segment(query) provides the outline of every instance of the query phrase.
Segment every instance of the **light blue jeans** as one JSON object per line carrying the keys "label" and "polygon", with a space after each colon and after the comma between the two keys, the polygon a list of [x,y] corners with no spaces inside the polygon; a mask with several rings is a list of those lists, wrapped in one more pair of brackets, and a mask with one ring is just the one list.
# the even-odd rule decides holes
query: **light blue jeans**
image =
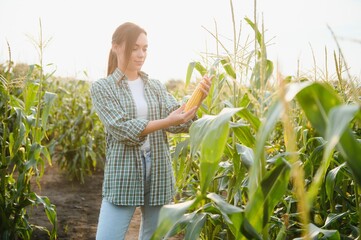
{"label": "light blue jeans", "polygon": [[[104,199],[102,201],[99,217],[98,226],[96,237],[97,240],[121,240],[125,239],[126,233],[136,208],[136,206],[123,206],[115,205]],[[143,166],[145,166],[144,178],[145,180],[144,186],[145,186],[144,194],[145,202],[144,206],[141,206],[141,211],[142,215],[139,233],[139,240],[149,240],[153,234],[157,227],[158,219],[160,210],[162,206],[149,206],[150,188],[150,179],[151,159],[151,155],[150,151],[142,153]]]}

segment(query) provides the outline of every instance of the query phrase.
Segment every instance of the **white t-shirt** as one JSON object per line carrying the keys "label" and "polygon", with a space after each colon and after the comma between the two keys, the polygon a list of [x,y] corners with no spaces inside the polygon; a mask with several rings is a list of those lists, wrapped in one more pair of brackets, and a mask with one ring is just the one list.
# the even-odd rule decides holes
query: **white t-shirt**
{"label": "white t-shirt", "polygon": [[[144,88],[144,84],[143,80],[139,77],[137,79],[133,80],[127,80],[127,82],[132,93],[134,102],[135,102],[137,113],[137,118],[146,119],[147,119],[148,113],[148,106],[145,97]],[[147,138],[145,143],[143,144],[141,148],[142,150],[149,149],[150,147],[149,139]]]}

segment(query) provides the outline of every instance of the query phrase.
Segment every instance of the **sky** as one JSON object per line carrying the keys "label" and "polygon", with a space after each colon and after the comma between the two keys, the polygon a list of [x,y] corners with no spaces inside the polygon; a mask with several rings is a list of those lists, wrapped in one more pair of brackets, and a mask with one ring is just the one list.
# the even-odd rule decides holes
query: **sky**
{"label": "sky", "polygon": [[[55,75],[65,77],[75,77],[80,79],[95,80],[106,75],[108,55],[111,47],[111,37],[117,26],[126,21],[134,22],[144,28],[148,34],[148,57],[142,69],[152,77],[165,82],[170,79],[185,79],[188,64],[193,61],[202,61],[203,52],[215,52],[214,44],[215,40],[209,32],[215,33],[215,23],[223,42],[231,43],[233,37],[232,18],[229,0],[116,0],[89,1],[83,0],[0,0],[0,63],[8,61],[8,41],[13,61],[31,64],[38,63],[37,49],[33,46],[31,39],[38,39],[40,28],[38,23],[41,19],[43,39],[49,40],[43,55],[44,64],[50,64],[46,70],[51,71],[56,68]],[[265,36],[268,43],[268,58],[276,64],[278,70],[284,75],[295,75],[298,67],[305,71],[313,68],[314,60],[322,68],[325,63],[325,50],[326,48],[329,68],[333,67],[333,51],[337,50],[336,42],[331,33],[330,28],[334,32],[352,74],[361,77],[361,0],[257,0],[257,22],[264,22]],[[254,37],[251,30],[244,20],[245,16],[253,20],[254,14],[254,0],[233,0],[234,11],[237,31],[241,28],[241,42]]]}

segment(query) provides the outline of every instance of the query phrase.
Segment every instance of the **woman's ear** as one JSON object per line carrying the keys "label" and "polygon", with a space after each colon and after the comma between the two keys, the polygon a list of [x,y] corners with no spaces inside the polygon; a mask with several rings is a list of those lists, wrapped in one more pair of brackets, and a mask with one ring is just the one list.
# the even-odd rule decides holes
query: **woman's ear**
{"label": "woman's ear", "polygon": [[112,48],[111,48],[114,53],[118,55],[119,53],[120,55],[124,54],[124,44],[119,44],[121,45],[114,43],[112,43]]}
{"label": "woman's ear", "polygon": [[116,53],[117,52],[117,48],[120,46],[118,44],[112,43],[112,45],[111,49],[113,53]]}

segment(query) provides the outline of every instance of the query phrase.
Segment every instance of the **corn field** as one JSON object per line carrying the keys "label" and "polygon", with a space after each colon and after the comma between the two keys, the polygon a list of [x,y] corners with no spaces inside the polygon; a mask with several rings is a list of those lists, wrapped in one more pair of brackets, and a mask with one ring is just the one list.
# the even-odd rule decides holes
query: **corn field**
{"label": "corn field", "polygon": [[[185,239],[358,239],[360,235],[361,137],[360,80],[347,74],[348,70],[340,48],[334,51],[334,74],[315,73],[292,76],[284,76],[276,70],[273,62],[267,58],[267,47],[264,33],[255,21],[245,17],[246,24],[254,33],[254,40],[250,43],[237,38],[241,35],[235,31],[232,50],[226,49],[216,33],[212,33],[218,49],[223,49],[226,54],[208,53],[202,62],[189,63],[185,88],[192,92],[195,84],[191,82],[192,76],[200,76],[207,73],[213,76],[212,88],[197,113],[199,118],[191,127],[189,133],[169,135],[177,192],[174,203],[163,207],[159,224],[153,239],[183,234]],[[45,73],[43,62],[29,66],[21,75],[9,56],[9,61],[3,64],[0,73],[0,146],[1,150],[0,175],[0,239],[30,239],[34,229],[41,229],[47,232],[50,239],[57,239],[57,215],[56,208],[48,197],[38,195],[32,191],[31,182],[38,182],[43,174],[45,164],[57,164],[75,181],[81,181],[96,169],[103,167],[105,146],[103,128],[91,105],[89,90],[90,82],[84,81],[65,80]],[[29,223],[27,208],[42,205],[53,229],[49,229]],[[184,89],[174,89],[173,94],[181,101],[186,101],[189,96],[182,93]]]}

